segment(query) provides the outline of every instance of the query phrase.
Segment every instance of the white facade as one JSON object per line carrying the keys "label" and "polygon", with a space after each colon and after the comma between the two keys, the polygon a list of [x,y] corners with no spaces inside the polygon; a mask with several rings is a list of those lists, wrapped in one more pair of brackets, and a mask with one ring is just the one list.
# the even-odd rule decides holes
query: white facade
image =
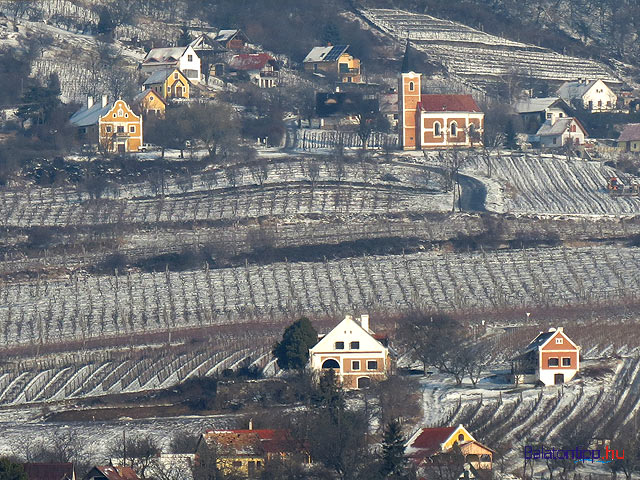
{"label": "white facade", "polygon": [[201,78],[201,60],[192,47],[188,46],[184,53],[180,58],[178,63],[178,67],[191,82],[199,83]]}
{"label": "white facade", "polygon": [[609,111],[615,109],[617,105],[617,95],[601,80],[590,81],[584,80],[580,80],[575,82],[567,82],[561,86],[557,93],[566,101],[570,103],[572,102],[581,101],[584,108],[592,112],[603,111]]}
{"label": "white facade", "polygon": [[[373,333],[369,329],[369,315],[362,315],[359,322],[348,316],[326,335],[320,339],[318,343],[310,349],[310,365],[312,370],[318,372],[328,368],[333,368],[340,380],[346,388],[357,388],[373,379],[384,379],[389,368],[389,357],[388,348],[373,337]],[[363,379],[368,379],[364,383]]]}
{"label": "white facade", "polygon": [[163,70],[173,68],[177,68],[193,83],[199,83],[202,77],[201,66],[201,60],[194,50],[192,46],[184,47],[156,48],[151,50],[147,55],[142,63],[141,68],[143,73],[151,73],[158,70]]}
{"label": "white facade", "polygon": [[540,140],[540,146],[546,148],[558,148],[567,145],[582,145],[585,143],[586,133],[580,123],[574,117],[567,117],[554,120],[547,120],[539,130],[537,134]]}

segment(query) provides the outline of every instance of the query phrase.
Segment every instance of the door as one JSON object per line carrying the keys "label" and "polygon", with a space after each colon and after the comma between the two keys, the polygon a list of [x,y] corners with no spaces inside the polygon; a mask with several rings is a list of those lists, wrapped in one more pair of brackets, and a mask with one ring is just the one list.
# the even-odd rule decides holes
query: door
{"label": "door", "polygon": [[183,97],[183,87],[181,86],[177,86],[175,87],[176,97],[181,98]]}
{"label": "door", "polygon": [[357,387],[360,388],[366,388],[370,386],[371,382],[371,381],[369,377],[359,377],[357,381]]}
{"label": "door", "polygon": [[117,144],[117,150],[119,154],[123,154],[126,152],[126,148],[124,143],[121,143]]}
{"label": "door", "polygon": [[560,373],[554,375],[554,384],[559,385],[564,383],[564,374]]}

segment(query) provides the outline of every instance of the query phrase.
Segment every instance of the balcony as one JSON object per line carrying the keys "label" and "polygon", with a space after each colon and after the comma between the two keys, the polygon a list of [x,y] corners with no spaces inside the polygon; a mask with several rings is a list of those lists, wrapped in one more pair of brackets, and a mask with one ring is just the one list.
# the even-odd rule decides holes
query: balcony
{"label": "balcony", "polygon": [[339,70],[339,74],[342,75],[359,75],[360,73],[360,69],[358,68],[342,68],[342,66]]}

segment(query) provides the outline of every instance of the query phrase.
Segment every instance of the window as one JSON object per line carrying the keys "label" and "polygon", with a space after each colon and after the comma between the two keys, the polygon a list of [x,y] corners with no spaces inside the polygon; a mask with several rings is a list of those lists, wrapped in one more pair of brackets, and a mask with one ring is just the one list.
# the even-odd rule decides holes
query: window
{"label": "window", "polygon": [[562,366],[565,367],[570,367],[571,365],[571,358],[569,357],[563,357],[562,360]]}
{"label": "window", "polygon": [[360,347],[359,341],[352,341],[350,344],[350,349],[359,349]]}
{"label": "window", "polygon": [[463,442],[465,438],[464,437],[464,433],[463,435],[462,433],[458,435],[458,441],[462,442],[462,440]]}
{"label": "window", "polygon": [[414,91],[414,82],[409,82],[409,91]]}
{"label": "window", "polygon": [[554,343],[559,344],[563,344],[563,338],[556,338],[556,342]]}
{"label": "window", "polygon": [[452,122],[450,126],[451,136],[457,136],[457,124],[456,122]]}
{"label": "window", "polygon": [[548,359],[548,367],[557,367],[559,366],[559,362],[558,358],[554,357]]}
{"label": "window", "polygon": [[136,132],[136,128],[135,125],[131,125],[129,129],[130,133],[134,133]]}
{"label": "window", "polygon": [[564,113],[561,112],[558,114],[559,118],[563,118],[564,117]]}
{"label": "window", "polygon": [[124,126],[117,126],[117,133],[124,133]]}
{"label": "window", "polygon": [[435,122],[434,125],[434,136],[439,137],[437,136],[441,136],[441,126],[439,122]]}
{"label": "window", "polygon": [[176,71],[174,74],[174,79],[177,80],[179,79],[179,75]]}
{"label": "window", "polygon": [[352,361],[352,369],[353,371],[357,371],[360,370],[360,361]]}
{"label": "window", "polygon": [[107,125],[106,127],[106,131],[107,133],[111,133],[112,131],[113,130],[111,125]]}
{"label": "window", "polygon": [[113,118],[116,118],[116,113],[114,113],[113,116]]}
{"label": "window", "polygon": [[576,125],[574,124],[572,124],[571,127],[571,132],[574,133],[578,130],[576,130]]}
{"label": "window", "polygon": [[125,115],[125,118],[127,118],[129,117],[128,113],[125,113],[124,117]]}
{"label": "window", "polygon": [[552,117],[552,113],[547,113],[546,116],[547,119],[551,119]]}
{"label": "window", "polygon": [[553,138],[553,144],[556,145],[557,143],[557,139],[555,138]]}
{"label": "window", "polygon": [[335,349],[344,349],[345,347],[345,346],[344,342],[340,341],[341,342],[335,342]]}
{"label": "window", "polygon": [[240,467],[242,466],[242,462],[240,461],[233,461],[232,465],[235,467]]}
{"label": "window", "polygon": [[378,368],[378,364],[377,360],[371,360],[367,361],[367,369],[370,370],[377,370]]}
{"label": "window", "polygon": [[192,62],[193,60],[193,55],[188,55],[187,58],[189,62]]}
{"label": "window", "polygon": [[151,95],[149,98],[150,101],[153,101],[154,99],[153,95],[152,97]]}

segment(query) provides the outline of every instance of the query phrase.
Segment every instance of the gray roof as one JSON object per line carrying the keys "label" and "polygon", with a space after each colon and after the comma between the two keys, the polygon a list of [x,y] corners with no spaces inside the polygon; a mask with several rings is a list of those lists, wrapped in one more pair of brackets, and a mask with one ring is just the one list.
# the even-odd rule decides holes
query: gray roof
{"label": "gray roof", "polygon": [[169,69],[163,69],[154,71],[145,81],[142,85],[150,85],[163,83],[167,78],[175,69],[174,67]]}
{"label": "gray roof", "polygon": [[571,117],[565,117],[556,120],[553,124],[548,120],[541,126],[536,135],[541,136],[554,136],[561,135],[569,129],[571,125],[575,118]]}
{"label": "gray roof", "polygon": [[114,102],[109,103],[103,108],[101,102],[98,102],[88,109],[86,105],[77,111],[71,116],[70,121],[71,124],[77,127],[86,127],[98,124],[100,118],[108,113],[111,108],[113,108]]}
{"label": "gray roof", "polygon": [[220,30],[215,38],[216,41],[221,42],[225,42],[233,38],[239,31],[238,29],[223,29],[225,30]]}
{"label": "gray roof", "polygon": [[304,63],[309,62],[334,62],[344,53],[349,49],[349,45],[335,45],[337,46],[318,47],[314,47],[308,54],[303,61]]}
{"label": "gray roof", "polygon": [[174,63],[178,61],[183,55],[188,47],[183,46],[183,47],[155,48],[150,51],[145,57],[143,63]]}
{"label": "gray roof", "polygon": [[542,112],[554,105],[557,102],[563,101],[558,97],[545,97],[543,98],[528,98],[517,101],[514,105],[514,108],[517,113],[527,113]]}
{"label": "gray roof", "polygon": [[558,93],[561,98],[569,100],[578,99],[582,99],[586,92],[591,89],[598,80],[594,80],[589,82],[576,81],[570,82],[566,82],[558,89]]}
{"label": "gray roof", "polygon": [[526,348],[524,353],[527,353],[533,350],[537,350],[550,338],[557,332],[555,330],[550,332],[541,332]]}
{"label": "gray roof", "polygon": [[636,123],[632,124],[626,124],[618,140],[620,142],[632,141],[636,141],[640,140],[640,123]]}

